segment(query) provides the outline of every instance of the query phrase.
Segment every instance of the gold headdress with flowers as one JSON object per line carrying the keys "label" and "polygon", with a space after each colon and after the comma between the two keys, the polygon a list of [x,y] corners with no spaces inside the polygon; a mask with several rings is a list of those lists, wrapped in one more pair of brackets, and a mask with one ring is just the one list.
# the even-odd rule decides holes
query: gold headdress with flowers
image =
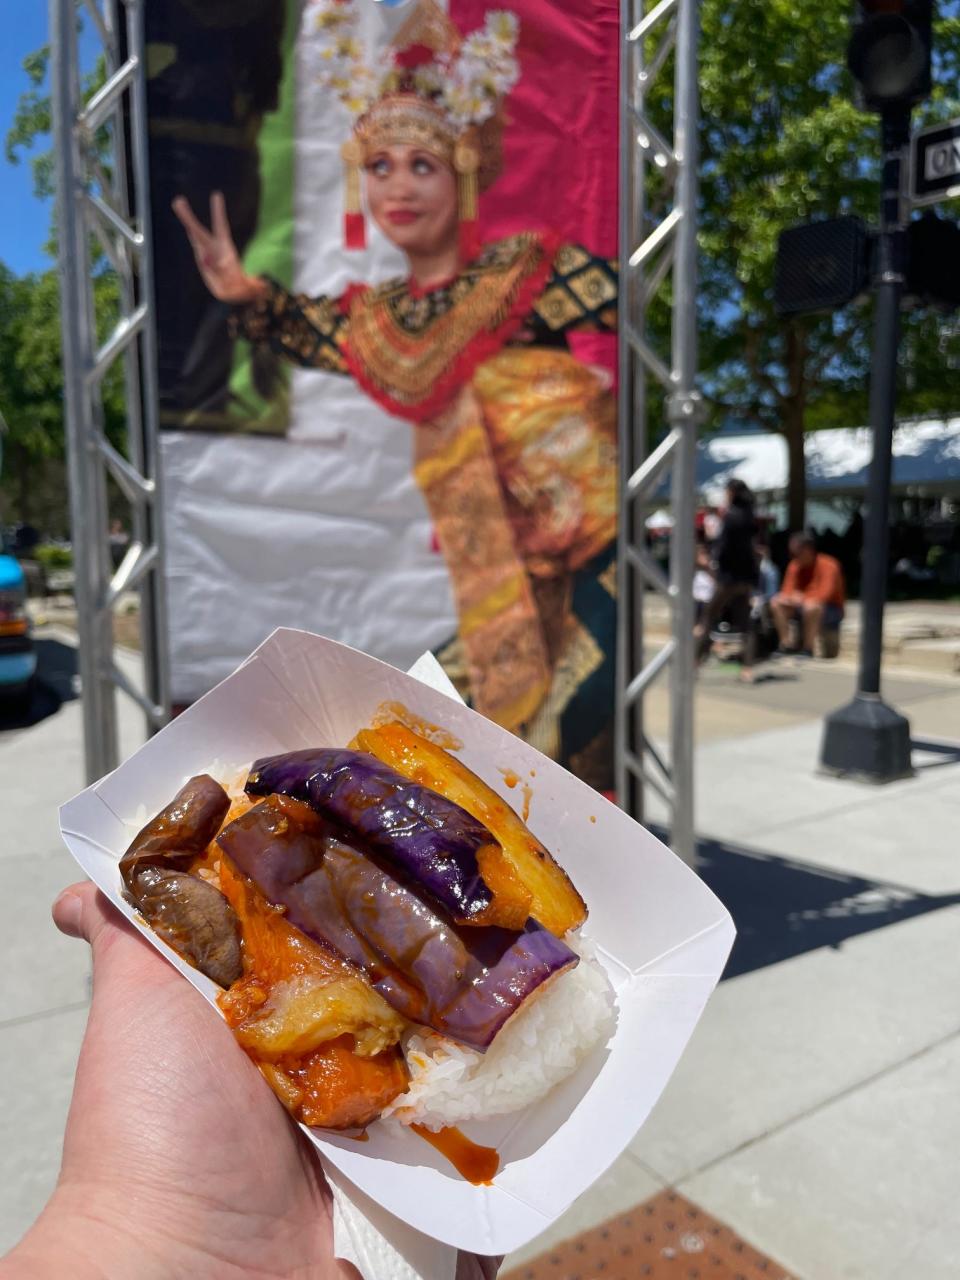
{"label": "gold headdress with flowers", "polygon": [[345,166],[345,241],[348,248],[364,248],[366,240],[361,194],[361,171],[371,157],[387,146],[401,144],[418,146],[438,157],[457,174],[462,243],[467,257],[475,253],[479,192],[487,188],[500,171],[504,99],[520,77],[515,52],[519,24],[515,15],[505,11],[489,11],[484,27],[464,37],[434,0],[421,0],[394,38],[387,52],[372,65],[365,62],[357,33],[357,14],[352,0],[315,0],[307,19],[319,43],[318,78],[323,86],[336,92],[354,118],[353,133],[341,149]]}

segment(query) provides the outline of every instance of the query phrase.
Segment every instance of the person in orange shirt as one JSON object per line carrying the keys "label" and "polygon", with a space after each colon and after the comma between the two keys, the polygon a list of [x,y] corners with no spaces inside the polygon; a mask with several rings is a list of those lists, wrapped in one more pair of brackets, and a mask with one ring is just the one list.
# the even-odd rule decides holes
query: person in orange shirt
{"label": "person in orange shirt", "polygon": [[791,559],[787,568],[781,590],[772,600],[771,607],[782,652],[790,651],[790,626],[795,619],[802,624],[802,656],[812,656],[815,640],[822,628],[837,628],[844,614],[845,583],[841,565],[834,557],[818,552],[814,537],[807,533],[796,533],[790,539]]}

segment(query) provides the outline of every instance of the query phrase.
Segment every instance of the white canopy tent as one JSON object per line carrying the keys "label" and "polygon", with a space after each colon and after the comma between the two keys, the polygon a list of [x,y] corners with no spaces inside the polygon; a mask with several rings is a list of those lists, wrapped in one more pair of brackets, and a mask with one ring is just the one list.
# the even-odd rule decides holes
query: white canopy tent
{"label": "white canopy tent", "polygon": [[[698,446],[697,487],[702,499],[711,506],[720,503],[726,483],[734,477],[743,480],[761,500],[775,501],[785,495],[788,478],[787,442],[781,436],[759,432],[740,435],[718,435],[701,440]],[[960,416],[947,419],[927,419],[901,423],[895,430],[893,450],[892,493],[902,495],[935,496],[960,495]],[[872,431],[864,427],[810,432],[805,441],[807,488],[811,499],[860,496],[865,492],[872,447]]]}

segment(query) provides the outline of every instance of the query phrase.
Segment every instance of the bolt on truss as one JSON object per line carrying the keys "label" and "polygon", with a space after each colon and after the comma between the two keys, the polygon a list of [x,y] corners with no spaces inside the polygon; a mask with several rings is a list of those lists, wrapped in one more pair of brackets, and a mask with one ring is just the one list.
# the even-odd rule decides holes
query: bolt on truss
{"label": "bolt on truss", "polygon": [[[671,846],[687,863],[694,863],[693,766],[694,618],[693,596],[696,437],[702,403],[696,387],[697,341],[696,292],[697,117],[698,0],[622,0],[621,23],[620,432],[621,501],[618,558],[618,622],[616,750],[617,793],[623,808],[642,819],[646,790],[654,792],[668,805]],[[668,752],[661,751],[648,732],[644,714],[645,696],[663,672],[669,673],[670,726]],[[652,505],[668,505],[660,490],[669,476],[672,525],[668,574],[647,548],[645,518]],[[671,637],[654,652],[644,627],[644,600],[647,591],[657,592],[670,605]],[[651,425],[661,405],[667,431],[654,449],[647,449]],[[655,332],[653,309],[658,300],[670,317],[669,338]],[[651,118],[667,99],[671,102],[672,127]]]}
{"label": "bolt on truss", "polygon": [[[143,0],[50,0],[51,73],[56,166],[65,412],[87,781],[94,781],[120,763],[115,693],[119,688],[142,707],[151,733],[169,718],[169,694],[158,455],[158,403],[149,204],[145,82],[143,59]],[[114,611],[122,595],[138,590],[145,691],[137,689],[115,662],[113,632]],[[84,101],[78,45],[78,21],[89,22],[100,40],[106,67],[106,81]],[[127,449],[123,453],[106,437],[103,393],[104,379],[118,365],[123,375]],[[108,475],[131,506],[131,540],[121,563],[114,571],[109,538]],[[117,275],[119,306],[111,332],[100,341],[94,293],[98,272],[111,269]]]}

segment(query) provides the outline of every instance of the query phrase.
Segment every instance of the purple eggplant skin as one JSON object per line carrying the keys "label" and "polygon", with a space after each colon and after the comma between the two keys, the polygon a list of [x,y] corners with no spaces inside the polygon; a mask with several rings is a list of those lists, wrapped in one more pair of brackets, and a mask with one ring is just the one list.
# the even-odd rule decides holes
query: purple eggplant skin
{"label": "purple eggplant skin", "polygon": [[496,846],[496,839],[482,823],[447,798],[401,775],[368,753],[336,748],[315,748],[258,760],[253,764],[245,789],[253,795],[286,794],[309,804],[319,813],[365,844],[449,912],[457,923],[468,924],[490,910],[494,895],[481,876],[477,854],[485,846]]}
{"label": "purple eggplant skin", "polygon": [[503,1025],[546,980],[578,964],[578,957],[566,944],[531,919],[522,932],[482,925],[460,930],[414,892],[348,842],[338,828],[323,821],[303,805],[274,794],[226,826],[217,840],[239,872],[248,877],[271,903],[284,909],[285,919],[321,945],[331,948],[365,973],[374,988],[404,1017],[481,1051],[488,1048]]}
{"label": "purple eggplant skin", "polygon": [[216,835],[229,808],[229,798],[223,788],[209,775],[199,775],[190,779],[167,806],[137,834],[120,861],[120,872],[126,886],[131,889],[135,871],[147,866],[181,869],[203,852]]}
{"label": "purple eggplant skin", "polygon": [[226,899],[213,885],[187,873],[186,868],[214,839],[230,806],[229,796],[209,774],[191,778],[168,805],[137,834],[119,863],[127,900],[138,909],[149,925],[183,958],[222,986],[227,987],[241,975],[239,922]]}
{"label": "purple eggplant skin", "polygon": [[156,866],[139,865],[131,876],[131,884],[125,896],[138,909],[152,929],[185,960],[223,988],[227,988],[242,975],[242,965],[239,920],[224,895],[209,882],[185,872]]}

